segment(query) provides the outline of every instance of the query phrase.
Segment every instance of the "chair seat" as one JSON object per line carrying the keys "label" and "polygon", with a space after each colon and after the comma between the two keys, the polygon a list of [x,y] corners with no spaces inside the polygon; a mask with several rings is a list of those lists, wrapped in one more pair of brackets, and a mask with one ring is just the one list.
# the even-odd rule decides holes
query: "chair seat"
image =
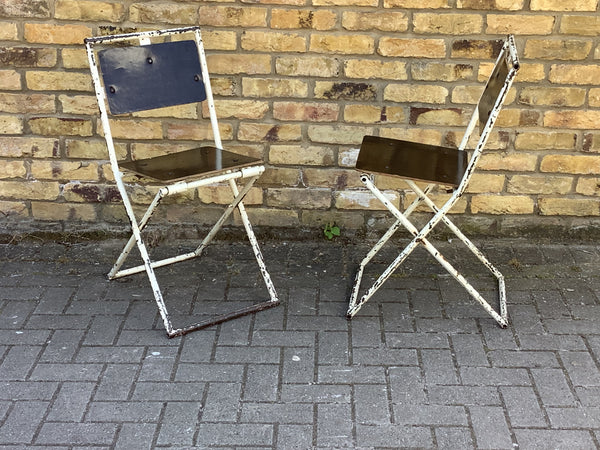
{"label": "chair seat", "polygon": [[120,166],[137,174],[165,182],[171,182],[185,179],[190,177],[202,175],[209,175],[220,171],[262,164],[262,160],[238,154],[211,146],[207,146],[156,157],[121,163]]}
{"label": "chair seat", "polygon": [[398,176],[419,181],[432,182],[456,187],[461,181],[465,173],[468,162],[467,152],[458,149],[412,142],[373,136],[364,136],[356,166],[357,170]]}

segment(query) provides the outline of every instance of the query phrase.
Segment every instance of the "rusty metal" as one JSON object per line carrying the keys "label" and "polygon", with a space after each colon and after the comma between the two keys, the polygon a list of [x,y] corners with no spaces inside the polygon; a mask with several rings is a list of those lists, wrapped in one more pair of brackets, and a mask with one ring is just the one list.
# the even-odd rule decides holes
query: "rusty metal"
{"label": "rusty metal", "polygon": [[[431,189],[443,179],[436,172],[436,178],[428,180],[432,183],[422,190],[412,179],[423,179],[421,168],[417,176],[400,176],[417,197],[404,213],[394,206],[381,190],[375,186],[375,176],[371,173],[363,173],[360,178],[362,182],[396,219],[392,225],[362,260],[356,273],[349,301],[347,316],[350,320],[418,246],[423,246],[466,290],[503,329],[508,325],[505,284],[503,275],[461,231],[446,215],[458,201],[465,191],[489,137],[507,93],[510,88],[519,68],[519,63],[513,36],[508,36],[496,61],[495,67],[480,100],[471,117],[464,135],[458,147],[458,151],[464,151],[481,117],[487,117],[478,140],[461,179],[448,200],[439,209],[428,196]],[[490,304],[465,278],[432,244],[427,237],[440,222],[444,223],[467,247],[492,274],[498,281],[499,313]],[[414,237],[359,299],[359,294],[365,267],[397,231],[402,226]],[[423,203],[434,213],[431,218],[420,230],[407,219],[415,208]],[[387,172],[398,177],[399,171],[392,168]],[[489,102],[490,90],[493,94],[493,101]],[[497,81],[501,74],[503,78],[502,82]],[[403,145],[399,144],[396,148],[401,149]],[[381,165],[376,172],[381,173]],[[393,160],[388,157],[388,162]]]}
{"label": "rusty metal", "polygon": [[[262,161],[238,155],[223,150],[201,35],[199,27],[185,27],[173,29],[95,37],[85,39],[85,45],[100,113],[100,119],[108,149],[110,165],[127,214],[130,221],[132,234],[108,275],[110,280],[142,272],[146,272],[168,337],[180,336],[193,331],[278,305],[279,301],[243,203],[244,198],[265,169]],[[159,190],[141,218],[137,219],[121,172],[122,166],[117,158],[111,128],[106,88],[99,67],[96,45],[118,44],[124,41],[131,41],[133,45],[151,45],[151,38],[178,35],[190,32],[197,49],[215,145],[204,150],[196,148],[197,154],[187,153],[162,160],[147,160],[135,162],[125,166],[138,173],[166,182]],[[156,268],[199,257],[237,207],[270,299],[187,327],[175,328],[172,323],[155,272]],[[196,189],[200,187],[224,182],[229,184],[233,199],[197,248],[193,251],[156,261],[151,260],[142,232],[161,202],[165,197]],[[143,264],[133,267],[121,269],[135,245],[139,249]],[[235,180],[244,180],[243,188],[239,189]],[[196,168],[196,174],[189,173],[190,165]],[[192,56],[194,52],[188,52],[186,56]],[[181,103],[179,99],[172,104]],[[160,170],[166,166],[169,170]]]}

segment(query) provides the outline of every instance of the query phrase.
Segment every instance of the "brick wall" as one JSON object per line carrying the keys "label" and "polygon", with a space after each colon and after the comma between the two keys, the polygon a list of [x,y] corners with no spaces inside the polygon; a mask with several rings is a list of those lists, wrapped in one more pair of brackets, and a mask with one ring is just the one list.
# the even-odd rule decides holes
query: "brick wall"
{"label": "brick wall", "polygon": [[[593,230],[600,222],[600,20],[598,0],[350,0],[166,1],[0,0],[0,222],[8,229],[85,229],[126,223],[111,177],[82,42],[89,35],[197,24],[202,25],[224,141],[233,150],[263,157],[269,168],[248,198],[249,211],[256,225],[294,227],[319,227],[333,220],[344,229],[382,226],[382,208],[364,192],[353,169],[358,145],[365,134],[418,139],[433,143],[455,144],[475,103],[503,35],[515,33],[523,66],[467,195],[454,211],[474,231],[497,233],[530,230]],[[123,157],[142,157],[164,150],[185,148],[209,134],[207,120],[196,126],[197,110],[184,107],[136,117],[117,129],[118,150]],[[215,186],[170,203],[157,220],[186,223],[196,216],[207,223],[216,213],[215,205],[228,202],[227,191]],[[382,181],[393,201],[401,205],[411,200],[394,179]],[[137,205],[146,204],[155,188],[150,184],[132,194]],[[443,201],[448,194],[441,191],[434,196]],[[160,115],[166,115],[166,125],[159,126]]]}

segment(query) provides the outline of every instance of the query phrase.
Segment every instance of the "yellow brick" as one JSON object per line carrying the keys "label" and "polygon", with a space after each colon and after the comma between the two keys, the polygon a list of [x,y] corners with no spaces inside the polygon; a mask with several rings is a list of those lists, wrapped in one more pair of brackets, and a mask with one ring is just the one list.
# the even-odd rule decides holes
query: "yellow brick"
{"label": "yellow brick", "polygon": [[342,17],[342,25],[345,29],[354,31],[359,30],[372,30],[404,32],[408,30],[408,15],[404,12],[374,12],[364,13],[360,12],[346,11]]}
{"label": "yellow brick", "polygon": [[411,123],[415,123],[416,125],[441,126],[465,126],[468,119],[463,116],[461,111],[456,109],[440,109],[422,108],[422,110],[417,112],[414,108],[411,114]]}
{"label": "yellow brick", "polygon": [[0,214],[4,217],[18,216],[23,217],[28,217],[29,213],[27,206],[24,202],[2,201],[0,199]]}
{"label": "yellow brick", "polygon": [[219,118],[231,118],[233,117],[243,119],[259,119],[264,117],[269,110],[269,103],[255,100],[226,100],[220,99],[215,101],[215,108]]}
{"label": "yellow brick", "polygon": [[463,79],[472,79],[474,72],[473,64],[453,64],[416,62],[411,65],[411,75],[414,80],[425,81],[447,81],[451,82]]}
{"label": "yellow brick", "polygon": [[311,56],[293,57],[283,56],[276,59],[275,64],[277,73],[281,75],[286,75],[298,77],[301,76],[328,77],[334,77],[338,76],[340,72],[338,59],[325,56]]}
{"label": "yellow brick", "polygon": [[244,54],[221,54],[219,55],[207,55],[207,62],[210,74],[271,74],[271,57],[268,55]]}
{"label": "yellow brick", "polygon": [[330,189],[314,187],[310,189],[306,188],[271,188],[267,189],[266,198],[267,205],[278,208],[299,208],[304,209],[329,209],[332,201],[332,195]]}
{"label": "yellow brick", "polygon": [[444,87],[440,86],[424,85],[390,84],[388,84],[384,90],[384,100],[397,102],[414,103],[412,102],[426,103],[441,104],[445,103],[448,96],[448,90]]}
{"label": "yellow brick", "polygon": [[319,34],[312,34],[310,38],[310,51],[318,53],[349,54],[372,54],[374,50],[374,40],[371,36],[365,35],[343,35],[343,36]]}
{"label": "yellow brick", "polygon": [[27,42],[44,44],[45,45],[53,44],[76,45],[82,45],[83,39],[92,35],[92,28],[81,25],[58,25],[38,23],[24,23],[24,37]]}
{"label": "yellow brick", "polygon": [[388,138],[407,140],[415,142],[420,142],[435,145],[440,145],[442,141],[442,133],[436,129],[416,128],[404,129],[395,127],[393,128],[380,128],[379,130],[380,136]]}
{"label": "yellow brick", "polygon": [[18,17],[41,18],[50,18],[50,6],[48,0],[11,0],[0,3],[0,14],[4,17]]}
{"label": "yellow brick", "polygon": [[133,113],[133,117],[154,118],[166,117],[188,119],[198,119],[198,103],[191,103],[193,104],[176,105],[176,106],[153,109],[151,110]]}
{"label": "yellow brick", "polygon": [[328,166],[333,165],[335,161],[333,148],[316,146],[278,145],[271,145],[269,152],[269,160],[270,164],[287,165],[318,166]]}
{"label": "yellow brick", "polygon": [[[451,194],[446,193],[434,192],[429,194],[429,197],[434,203],[438,208],[441,207],[451,198]],[[454,207],[450,209],[449,214],[462,214],[466,211],[467,207],[467,202],[465,198],[461,198]],[[405,195],[404,204],[405,209],[416,199],[416,195],[411,192]],[[432,211],[427,205],[421,204],[414,210],[417,212],[424,212],[431,213]],[[425,188],[422,185],[421,188]]]}
{"label": "yellow brick", "polygon": [[[287,210],[267,208],[249,208],[247,211],[249,217],[252,224],[256,226],[277,227],[297,227],[299,224],[298,212],[291,210]],[[234,213],[234,223],[238,226],[243,225],[237,210]]]}
{"label": "yellow brick", "polygon": [[0,91],[0,111],[17,114],[32,113],[53,113],[56,111],[55,104],[55,95],[37,94],[15,94],[1,93]]}
{"label": "yellow brick", "polygon": [[524,58],[535,59],[548,59],[571,60],[581,60],[587,58],[591,51],[592,47],[592,43],[578,40],[561,40],[539,39],[529,39],[526,43],[524,53]]}
{"label": "yellow brick", "polygon": [[[204,140],[213,139],[213,133],[210,123],[204,122],[193,122],[191,123],[171,123],[167,124],[167,136],[169,139],[184,140],[196,140],[200,141]],[[233,136],[233,129],[230,123],[219,122],[219,130],[222,140],[230,140]]]}
{"label": "yellow brick", "polygon": [[0,89],[5,90],[19,90],[22,88],[21,83],[21,77],[20,73],[14,70],[0,70]]}
{"label": "yellow brick", "polygon": [[117,187],[114,185],[106,185],[94,183],[88,183],[72,182],[70,183],[66,183],[63,187],[63,197],[67,202],[88,203],[97,203],[102,202],[121,203],[122,200]]}
{"label": "yellow brick", "polygon": [[44,117],[42,118],[33,118],[28,121],[29,126],[32,132],[35,134],[50,136],[92,136],[92,124],[90,120],[68,118],[52,117]]}
{"label": "yellow brick", "polygon": [[551,66],[548,78],[550,82],[558,84],[594,85],[600,77],[600,65],[574,65],[558,64]]}
{"label": "yellow brick", "polygon": [[0,136],[0,156],[5,157],[13,157],[22,158],[20,157],[49,158],[59,156],[59,142],[57,139],[30,137],[4,137]]}
{"label": "yellow brick", "polygon": [[597,216],[600,214],[598,201],[595,199],[573,199],[561,197],[559,198],[542,198],[538,200],[538,204],[541,215],[574,216]]}
{"label": "yellow brick", "polygon": [[531,64],[523,63],[520,67],[517,77],[518,81],[523,82],[538,82],[544,80],[546,80],[545,65],[541,64]]}
{"label": "yellow brick", "polygon": [[337,15],[334,11],[326,10],[303,10],[273,9],[271,12],[271,28],[276,29],[304,29],[327,30],[331,29],[336,25]]}
{"label": "yellow brick", "polygon": [[313,6],[346,6],[350,7],[355,6],[360,6],[369,7],[367,6],[375,7],[379,4],[377,0],[313,0],[312,3]]}
{"label": "yellow brick", "polygon": [[148,2],[146,3],[133,3],[129,8],[129,17],[131,21],[141,23],[161,23],[184,24],[198,24],[198,19],[197,6],[173,3],[162,3]]}
{"label": "yellow brick", "polygon": [[301,181],[301,175],[299,169],[297,168],[268,167],[260,178],[260,186],[299,186]]}
{"label": "yellow brick", "polygon": [[546,11],[596,11],[597,5],[597,0],[579,0],[571,2],[566,2],[562,0],[531,0],[531,4],[530,7],[532,11],[539,11],[537,10]]}
{"label": "yellow brick", "polygon": [[446,55],[446,45],[444,40],[440,39],[412,39],[402,38],[382,37],[379,42],[378,53],[383,56],[415,58],[444,58]]}
{"label": "yellow brick", "polygon": [[484,153],[481,158],[477,168],[484,170],[510,171],[515,172],[532,172],[536,170],[537,160],[538,159],[537,155],[521,153],[513,153],[509,154],[501,153]]}
{"label": "yellow brick", "polygon": [[237,50],[237,35],[234,31],[212,30],[202,30],[202,37],[204,46],[206,50]]}
{"label": "yellow brick", "polygon": [[523,8],[525,0],[458,0],[457,5],[458,8],[471,9],[504,10],[520,10]]}
{"label": "yellow brick", "polygon": [[415,9],[419,9],[423,8],[430,9],[449,8],[449,0],[427,0],[426,3],[421,0],[384,0],[384,8],[396,8]]}
{"label": "yellow brick", "polygon": [[301,80],[268,78],[250,78],[244,77],[242,80],[242,92],[245,97],[256,97],[260,98],[271,97],[306,97],[308,94],[308,86],[306,82]]}
{"label": "yellow brick", "polygon": [[294,121],[325,122],[337,120],[339,111],[339,105],[335,104],[317,103],[273,102],[273,118],[284,121]]}
{"label": "yellow brick", "polygon": [[12,116],[0,116],[0,135],[5,134],[21,134],[23,131],[23,123],[21,118]]}
{"label": "yellow brick", "polygon": [[72,72],[31,71],[26,72],[26,79],[27,87],[32,90],[43,91],[61,91],[65,90],[70,91],[83,91],[92,92],[92,87],[91,78],[88,74]]}
{"label": "yellow brick", "polygon": [[96,21],[120,22],[124,19],[125,11],[124,5],[117,3],[113,3],[98,1],[72,0],[57,0],[55,4],[55,11],[54,16],[58,19]]}
{"label": "yellow brick", "polygon": [[554,26],[555,20],[553,16],[516,14],[487,14],[487,23],[486,34],[504,34],[527,35],[551,35]]}
{"label": "yellow brick", "polygon": [[560,24],[560,34],[578,35],[597,36],[600,34],[600,16],[597,15],[591,16],[567,15],[563,15]]}
{"label": "yellow brick", "polygon": [[[365,190],[357,191],[352,191],[340,191],[334,193],[334,200],[336,209],[367,210],[386,210],[386,208],[379,199],[375,198],[371,193]],[[385,191],[384,194],[386,197],[394,206],[399,207],[400,198],[397,192],[393,191]]]}
{"label": "yellow brick", "polygon": [[600,196],[600,178],[597,177],[589,178],[580,177],[577,183],[576,190],[577,194],[582,194],[588,196]]}
{"label": "yellow brick", "polygon": [[405,62],[395,61],[385,61],[361,59],[351,59],[345,61],[344,66],[346,76],[350,78],[355,78],[370,79],[374,78],[398,80],[407,80],[408,78]]}
{"label": "yellow brick", "polygon": [[160,122],[147,120],[112,119],[110,123],[113,138],[118,139],[160,139],[163,137],[162,126]]}
{"label": "yellow brick", "polygon": [[303,180],[304,184],[310,187],[315,186],[332,188],[338,191],[348,188],[365,187],[360,180],[358,171],[345,169],[331,168],[305,168],[303,171]]}
{"label": "yellow brick", "polygon": [[0,22],[0,40],[18,40],[18,32],[16,23],[8,22]]}
{"label": "yellow brick", "polygon": [[19,178],[24,178],[26,175],[26,169],[23,161],[17,161],[3,160],[0,166],[0,179]]}
{"label": "yellow brick", "polygon": [[600,121],[600,111],[592,110],[572,110],[568,111],[548,111],[544,113],[544,126],[552,128],[588,129],[595,129]]}
{"label": "yellow brick", "polygon": [[42,220],[48,220],[89,221],[96,221],[96,212],[93,205],[85,204],[79,204],[40,202],[32,202],[32,216],[37,219]]}
{"label": "yellow brick", "polygon": [[218,27],[239,27],[243,28],[254,27],[267,27],[267,8],[249,7],[217,6],[211,5],[209,6],[201,6],[199,10],[199,25],[206,25]]}
{"label": "yellow brick", "polygon": [[570,192],[572,187],[573,181],[573,177],[563,176],[533,175],[515,175],[510,177],[507,188],[507,192],[518,194],[566,194]]}
{"label": "yellow brick", "polygon": [[61,161],[34,161],[31,165],[31,174],[33,178],[40,179],[80,180],[85,181],[98,181],[98,165],[94,163],[88,163]]}
{"label": "yellow brick", "polygon": [[[207,204],[211,204],[228,205],[233,201],[233,197],[231,189],[228,185],[209,185],[197,189],[198,197],[201,202]],[[242,202],[246,205],[261,205],[263,202],[263,189],[256,187],[252,187]]]}
{"label": "yellow brick", "polygon": [[578,174],[596,174],[600,173],[600,155],[545,155],[541,161],[540,170],[543,172],[565,173]]}
{"label": "yellow brick", "polygon": [[244,122],[239,124],[238,139],[243,141],[274,142],[297,141],[302,139],[301,125],[284,124],[282,125],[274,124],[256,123]]}
{"label": "yellow brick", "polygon": [[561,107],[571,107],[582,106],[584,103],[586,95],[586,90],[578,88],[568,88],[564,87],[558,88],[530,87],[526,87],[521,90],[518,102],[529,105],[547,105]]}
{"label": "yellow brick", "polygon": [[71,69],[83,69],[87,71],[89,67],[89,63],[87,57],[85,49],[75,48],[63,48],[60,52],[64,68]]}
{"label": "yellow brick", "polygon": [[57,62],[57,50],[53,48],[27,47],[4,47],[0,53],[0,61],[6,66],[34,68],[55,67]]}
{"label": "yellow brick", "polygon": [[58,98],[63,113],[72,114],[95,115],[98,109],[98,104],[95,96],[83,96],[59,95]]}
{"label": "yellow brick", "polygon": [[251,31],[246,31],[242,33],[241,42],[242,49],[249,51],[274,52],[296,52],[300,53],[306,51],[306,41],[305,37],[298,34],[273,32]]}
{"label": "yellow brick", "polygon": [[[191,149],[189,144],[159,141],[157,142],[148,141],[146,142],[138,142],[131,144],[131,158],[134,160],[145,159],[178,152]],[[126,152],[124,156],[126,158]]]}
{"label": "yellow brick", "polygon": [[404,122],[406,118],[404,113],[404,109],[400,107],[388,106],[381,107],[372,105],[346,105],[344,109],[344,119],[346,122],[369,123],[400,123]]}
{"label": "yellow brick", "polygon": [[415,13],[413,17],[413,27],[415,32],[419,34],[448,34],[450,35],[477,34],[481,33],[483,26],[483,16],[476,14],[449,14],[427,13]]}
{"label": "yellow brick", "polygon": [[497,215],[510,214],[532,214],[534,209],[534,203],[531,197],[514,195],[474,195],[471,200],[471,210],[473,214],[493,214]]}
{"label": "yellow brick", "polygon": [[314,94],[315,98],[337,100],[375,101],[377,94],[375,85],[370,83],[318,81],[315,83]]}
{"label": "yellow brick", "polygon": [[592,107],[600,107],[600,88],[591,88],[589,91],[589,106]]}
{"label": "yellow brick", "polygon": [[[81,140],[67,139],[65,145],[66,149],[66,153],[69,158],[85,159],[108,160],[108,152],[106,144],[104,140]],[[127,151],[126,145],[117,143],[115,146],[118,160],[126,159]]]}
{"label": "yellow brick", "polygon": [[28,200],[32,199],[37,200],[54,200],[58,198],[59,194],[59,182],[28,181],[27,182],[19,181],[0,181],[0,192],[2,192],[2,197],[11,199],[24,200]]}
{"label": "yellow brick", "polygon": [[584,133],[583,147],[583,151],[586,152],[596,153],[600,152],[600,134],[596,133]]}
{"label": "yellow brick", "polygon": [[345,125],[329,126],[331,125],[310,125],[308,128],[308,137],[312,142],[316,142],[334,144],[343,144],[356,145],[361,143],[364,135],[373,134],[373,128],[367,127],[356,127]]}
{"label": "yellow brick", "polygon": [[574,150],[577,140],[577,136],[575,133],[559,132],[521,132],[516,136],[515,143],[515,150],[532,150],[536,151],[547,150]]}
{"label": "yellow brick", "polygon": [[467,192],[472,193],[497,193],[503,191],[506,176],[505,175],[476,172],[473,175],[468,185]]}

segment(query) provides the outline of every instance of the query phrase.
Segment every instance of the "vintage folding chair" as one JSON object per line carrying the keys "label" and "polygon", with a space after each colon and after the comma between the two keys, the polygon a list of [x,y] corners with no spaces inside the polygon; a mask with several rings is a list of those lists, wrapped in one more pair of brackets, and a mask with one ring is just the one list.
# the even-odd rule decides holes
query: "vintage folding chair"
{"label": "vintage folding chair", "polygon": [[[365,135],[362,143],[355,169],[361,172],[361,180],[374,196],[382,202],[396,220],[360,263],[355,279],[346,316],[351,319],[414,250],[421,245],[438,261],[497,322],[502,327],[506,327],[508,323],[504,277],[448,217],[448,213],[465,191],[500,111],[501,107],[519,68],[519,63],[513,36],[508,36],[496,61],[495,66],[472,116],[458,149]],[[476,256],[498,280],[499,313],[483,297],[438,251],[426,237],[442,221]],[[364,268],[401,226],[414,237],[358,301]],[[416,199],[402,212],[392,204],[375,184],[375,174],[384,174],[400,177],[416,195]],[[408,220],[409,216],[421,203],[433,210],[433,217],[420,230]],[[454,187],[453,195],[439,209],[427,195],[438,185]],[[479,122],[480,128],[479,139],[469,159],[466,147]],[[423,190],[416,184],[415,180],[429,183]]]}
{"label": "vintage folding chair", "polygon": [[[168,336],[172,337],[277,305],[279,301],[242,201],[265,168],[261,160],[223,150],[200,30],[197,26],[176,29],[86,38],[85,43],[95,90],[100,110],[100,118],[108,149],[112,171],[131,224],[132,234],[108,276],[112,279],[146,271]],[[220,315],[214,319],[176,329],[172,324],[155,273],[156,268],[199,257],[235,209],[238,210],[269,295],[269,299],[235,311]],[[207,101],[214,142],[212,145],[159,156],[153,158],[122,162],[117,159],[111,126],[112,116],[183,104],[197,103]],[[212,228],[194,251],[155,261],[150,258],[142,233],[150,218],[164,198],[209,185],[228,181],[233,199]],[[141,219],[136,216],[121,172],[122,168],[161,183],[161,187]],[[136,244],[144,264],[126,269],[120,269]],[[242,180],[246,183],[239,189],[235,180]]]}

